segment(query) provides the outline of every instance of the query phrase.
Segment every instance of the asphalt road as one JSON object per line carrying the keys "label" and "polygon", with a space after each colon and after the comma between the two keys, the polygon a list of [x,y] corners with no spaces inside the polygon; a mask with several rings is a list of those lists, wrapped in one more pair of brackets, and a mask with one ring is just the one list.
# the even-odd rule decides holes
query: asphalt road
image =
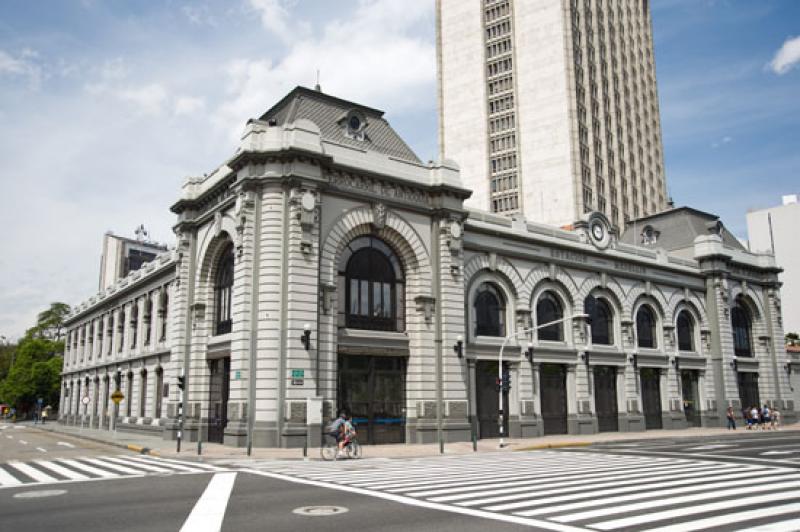
{"label": "asphalt road", "polygon": [[[273,460],[188,462],[140,456],[89,442],[75,443],[72,448],[57,444],[64,436],[26,429],[0,428],[0,532],[113,530],[118,531],[298,531],[326,529],[400,531],[556,530],[567,532],[594,530],[751,530],[770,531],[800,530],[800,432],[742,433],[726,438],[644,440],[571,449],[494,453],[392,460],[369,459],[334,462]],[[9,483],[9,475],[16,475],[23,483]],[[35,477],[44,473],[52,478],[39,481]],[[311,507],[311,512],[297,513],[302,507]]]}
{"label": "asphalt road", "polygon": [[25,461],[40,459],[67,458],[81,456],[95,456],[108,453],[112,450],[116,453],[127,451],[106,445],[72,437],[62,434],[47,432],[37,429],[38,425],[24,424],[20,423],[14,424],[0,422],[0,464],[14,460]]}

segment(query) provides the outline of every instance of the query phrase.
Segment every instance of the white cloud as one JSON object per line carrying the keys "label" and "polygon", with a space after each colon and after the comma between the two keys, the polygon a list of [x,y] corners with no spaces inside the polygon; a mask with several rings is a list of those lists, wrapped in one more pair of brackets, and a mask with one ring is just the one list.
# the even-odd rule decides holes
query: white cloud
{"label": "white cloud", "polygon": [[[346,18],[332,20],[323,27],[320,37],[294,41],[283,58],[276,62],[266,59],[239,59],[229,62],[227,70],[229,97],[219,108],[215,117],[218,124],[233,128],[230,138],[237,138],[244,120],[265,109],[270,102],[274,102],[295,85],[313,85],[319,68],[321,85],[324,92],[374,106],[388,106],[395,112],[418,108],[423,101],[426,106],[435,92],[436,63],[434,42],[426,36],[414,34],[420,25],[432,24],[433,5],[426,0],[399,2],[392,0],[361,1],[358,8]],[[277,9],[274,0],[250,0],[254,2],[267,3]]]}
{"label": "white cloud", "polygon": [[733,140],[733,138],[729,136],[724,136],[723,138],[719,140],[712,143],[712,148],[718,148],[722,146],[723,145],[731,143]]}
{"label": "white cloud", "polygon": [[175,106],[175,115],[181,116],[182,115],[191,115],[205,110],[205,101],[203,98],[187,96],[181,96],[176,99]]}
{"label": "white cloud", "polygon": [[185,5],[180,9],[191,23],[198,26],[204,26],[217,27],[218,25],[216,18],[210,12],[208,6],[199,6]]}
{"label": "white cloud", "polygon": [[35,89],[39,88],[43,76],[42,69],[34,60],[38,58],[38,53],[32,50],[25,48],[16,58],[6,51],[0,50],[0,76],[7,76],[13,78],[18,78],[27,79],[30,88]]}
{"label": "white cloud", "polygon": [[168,98],[167,90],[160,84],[154,83],[144,86],[123,90],[118,93],[118,97],[122,100],[132,103],[142,112],[146,114],[160,114]]}
{"label": "white cloud", "polygon": [[288,10],[297,2],[288,2],[285,0],[249,0],[250,7],[260,13],[262,25],[266,29],[275,35],[285,44],[289,44],[305,37],[309,34],[310,29],[310,25],[306,22],[294,20],[291,16]]}
{"label": "white cloud", "polygon": [[777,52],[772,60],[768,65],[776,74],[781,75],[786,74],[800,62],[800,36],[788,38]]}

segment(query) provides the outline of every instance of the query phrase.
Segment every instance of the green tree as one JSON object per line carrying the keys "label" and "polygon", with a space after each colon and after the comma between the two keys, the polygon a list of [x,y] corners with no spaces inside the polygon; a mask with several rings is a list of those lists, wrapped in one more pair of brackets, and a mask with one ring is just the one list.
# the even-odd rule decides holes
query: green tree
{"label": "green tree", "polygon": [[800,335],[797,334],[799,333],[793,332],[789,332],[785,334],[785,340],[787,345],[800,345]]}
{"label": "green tree", "polygon": [[37,324],[27,333],[58,341],[63,335],[64,320],[71,311],[69,305],[59,302],[55,302],[50,304],[50,308],[40,313],[37,318]]}

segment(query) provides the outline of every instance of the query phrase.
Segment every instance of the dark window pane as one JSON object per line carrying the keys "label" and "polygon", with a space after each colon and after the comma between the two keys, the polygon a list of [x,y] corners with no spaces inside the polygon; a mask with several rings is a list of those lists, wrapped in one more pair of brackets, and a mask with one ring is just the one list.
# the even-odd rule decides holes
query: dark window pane
{"label": "dark window pane", "polygon": [[494,285],[487,283],[483,283],[476,294],[474,307],[476,322],[475,334],[479,336],[490,336],[501,337],[505,335],[503,315],[505,311],[502,297]]}
{"label": "dark window pane", "polygon": [[402,324],[394,318],[403,314],[402,300],[398,301],[396,294],[403,291],[402,271],[399,267],[399,260],[385,243],[373,237],[359,237],[349,244],[342,258],[346,260],[346,264],[340,263],[340,273],[347,281],[345,285],[347,290],[346,299],[349,303],[345,322],[347,327],[378,330],[402,330]]}
{"label": "dark window pane", "polygon": [[[544,292],[537,301],[536,312],[537,325],[541,325],[547,323],[558,320],[563,318],[563,311],[560,302],[552,292]],[[563,323],[559,323],[538,329],[538,338],[541,340],[558,341],[563,341]]]}
{"label": "dark window pane", "polygon": [[678,345],[680,351],[694,351],[693,340],[693,320],[690,314],[684,310],[679,315],[677,321],[677,327]]}
{"label": "dark window pane", "polygon": [[750,320],[749,313],[742,307],[737,304],[731,311],[731,318],[734,346],[734,351],[736,356],[751,357],[752,355],[750,327]]}
{"label": "dark window pane", "polygon": [[655,317],[649,306],[641,306],[637,313],[636,322],[637,330],[638,346],[646,348],[656,348],[655,337]]}
{"label": "dark window pane", "polygon": [[228,244],[221,256],[217,266],[217,272],[215,286],[215,335],[230,333],[232,324],[231,311],[231,305],[234,270],[234,257],[232,244]]}
{"label": "dark window pane", "polygon": [[607,301],[601,298],[595,298],[592,296],[588,296],[585,302],[585,308],[590,310],[592,322],[591,327],[592,343],[602,345],[612,345],[614,340],[613,335],[613,313]]}

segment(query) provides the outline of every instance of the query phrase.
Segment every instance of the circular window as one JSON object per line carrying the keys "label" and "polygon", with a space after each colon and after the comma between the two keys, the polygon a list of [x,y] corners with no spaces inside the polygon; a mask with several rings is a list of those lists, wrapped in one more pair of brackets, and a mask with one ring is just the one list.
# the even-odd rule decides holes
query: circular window
{"label": "circular window", "polygon": [[359,117],[355,115],[350,115],[348,123],[348,127],[353,131],[358,131],[361,127],[361,121]]}

